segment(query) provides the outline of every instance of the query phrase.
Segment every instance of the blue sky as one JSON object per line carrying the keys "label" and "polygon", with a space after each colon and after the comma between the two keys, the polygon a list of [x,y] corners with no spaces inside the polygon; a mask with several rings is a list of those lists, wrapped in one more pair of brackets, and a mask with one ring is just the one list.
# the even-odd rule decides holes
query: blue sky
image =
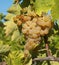
{"label": "blue sky", "polygon": [[0,0],[0,13],[2,13],[7,14],[7,10],[12,4],[13,0]]}

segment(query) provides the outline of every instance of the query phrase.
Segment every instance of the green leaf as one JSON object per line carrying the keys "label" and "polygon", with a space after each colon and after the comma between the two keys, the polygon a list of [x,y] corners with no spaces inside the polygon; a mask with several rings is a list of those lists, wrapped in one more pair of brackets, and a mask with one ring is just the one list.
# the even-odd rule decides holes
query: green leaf
{"label": "green leaf", "polygon": [[25,7],[26,7],[30,4],[30,0],[22,0],[24,1],[20,4],[22,8]]}
{"label": "green leaf", "polygon": [[15,30],[13,33],[12,37],[11,38],[12,42],[14,40],[19,40],[20,38],[20,34],[19,30]]}
{"label": "green leaf", "polygon": [[4,26],[2,21],[0,21],[0,27],[3,28]]}
{"label": "green leaf", "polygon": [[35,10],[38,15],[41,15],[43,11],[44,12],[49,12],[47,11],[51,10],[51,8],[54,4],[54,0],[36,0],[35,3],[34,7],[35,5]]}
{"label": "green leaf", "polygon": [[5,61],[6,61],[8,65],[23,65],[22,58],[23,60],[24,54],[23,52],[15,51],[11,51],[13,52],[9,53],[9,55],[5,57]]}
{"label": "green leaf", "polygon": [[8,45],[0,44],[0,53],[5,53],[9,51],[10,50],[10,46]]}
{"label": "green leaf", "polygon": [[7,36],[11,34],[13,32],[18,29],[17,25],[12,21],[8,21],[4,23],[5,27],[4,27],[6,35]]}
{"label": "green leaf", "polygon": [[11,36],[11,41],[15,41],[14,40],[16,41],[20,39],[20,33],[16,24],[11,20],[9,21],[8,21],[4,23],[5,27],[4,28],[6,36]]}
{"label": "green leaf", "polygon": [[32,65],[32,59],[30,59],[28,63],[25,65]]}
{"label": "green leaf", "polygon": [[52,50],[56,48],[57,49],[59,49],[59,35],[57,33],[54,35],[50,36],[50,47],[54,47]]}
{"label": "green leaf", "polygon": [[59,27],[59,20],[57,20],[57,23]]}
{"label": "green leaf", "polygon": [[55,19],[59,20],[59,0],[54,0],[55,2],[54,6],[52,7],[51,12],[53,20],[57,20]]}
{"label": "green leaf", "polygon": [[51,65],[59,65],[59,62],[55,61],[51,61],[51,63],[50,61]]}
{"label": "green leaf", "polygon": [[4,19],[7,20],[13,20],[13,17],[15,17],[15,14],[8,13],[5,17]]}
{"label": "green leaf", "polygon": [[2,14],[4,13],[0,13],[0,20],[1,20],[6,16]]}
{"label": "green leaf", "polygon": [[20,13],[21,8],[19,4],[13,4],[8,10],[9,13],[15,14],[19,15]]}

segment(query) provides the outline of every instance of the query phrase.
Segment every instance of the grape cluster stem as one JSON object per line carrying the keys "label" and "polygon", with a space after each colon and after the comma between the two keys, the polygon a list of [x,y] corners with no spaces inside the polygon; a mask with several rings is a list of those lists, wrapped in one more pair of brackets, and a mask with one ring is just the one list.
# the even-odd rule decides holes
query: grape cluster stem
{"label": "grape cluster stem", "polygon": [[40,62],[45,61],[58,61],[59,63],[59,58],[52,56],[52,55],[49,49],[49,44],[47,40],[48,40],[47,36],[45,36],[44,39],[45,39],[45,43],[46,53],[47,57],[43,58],[35,58],[34,57],[33,62],[40,61]]}

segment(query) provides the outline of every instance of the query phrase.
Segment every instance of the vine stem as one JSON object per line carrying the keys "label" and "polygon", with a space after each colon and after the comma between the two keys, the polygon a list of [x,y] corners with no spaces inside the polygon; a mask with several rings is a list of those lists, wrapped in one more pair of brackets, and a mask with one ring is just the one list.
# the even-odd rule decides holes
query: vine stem
{"label": "vine stem", "polygon": [[7,65],[5,61],[1,62],[0,61],[0,65]]}
{"label": "vine stem", "polygon": [[59,58],[53,57],[54,56],[49,56],[45,58],[34,58],[33,61],[58,61],[59,63]]}
{"label": "vine stem", "polygon": [[44,37],[45,45],[45,46],[47,53],[46,52],[47,57],[43,58],[35,58],[33,59],[34,63],[36,61],[58,61],[59,63],[59,58],[52,56],[52,55],[49,49],[49,44],[47,40],[48,40],[47,36]]}
{"label": "vine stem", "polygon": [[47,56],[51,56],[51,53],[49,49],[49,44],[47,42],[45,45],[47,53],[46,54]]}
{"label": "vine stem", "polygon": [[46,54],[47,56],[51,56],[52,55],[49,49],[48,37],[46,35],[44,38],[45,43],[45,47],[47,52]]}

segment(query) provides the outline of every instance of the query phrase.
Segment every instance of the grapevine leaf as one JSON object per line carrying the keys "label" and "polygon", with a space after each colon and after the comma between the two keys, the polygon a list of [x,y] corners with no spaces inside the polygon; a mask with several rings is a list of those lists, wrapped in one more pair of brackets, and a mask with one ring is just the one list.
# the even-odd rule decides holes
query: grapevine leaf
{"label": "grapevine leaf", "polygon": [[12,42],[13,40],[17,40],[20,39],[20,33],[19,33],[17,25],[12,21],[8,21],[4,23],[5,27],[4,26],[6,36],[9,36],[10,34],[11,37]]}
{"label": "grapevine leaf", "polygon": [[0,21],[0,27],[3,28],[4,26],[2,21]]}
{"label": "grapevine leaf", "polygon": [[47,65],[47,62],[45,61],[41,64],[43,65]]}
{"label": "grapevine leaf", "polygon": [[56,49],[59,49],[59,35],[55,35],[57,36],[54,36],[54,41],[56,45],[55,46]]}
{"label": "grapevine leaf", "polygon": [[[5,61],[6,61],[8,65],[10,64],[13,65],[20,65],[18,64],[23,65],[22,58],[23,60],[24,54],[25,53],[17,51],[13,51],[10,53],[9,54],[6,58],[5,56]],[[10,60],[11,60],[11,61],[10,62]]]}
{"label": "grapevine leaf", "polygon": [[9,13],[5,16],[5,20],[12,20],[13,18],[14,16],[15,18],[15,15],[10,13]]}
{"label": "grapevine leaf", "polygon": [[55,19],[59,20],[59,0],[55,0],[55,3],[51,10],[51,15],[52,13],[53,20],[57,20]]}
{"label": "grapevine leaf", "polygon": [[[50,46],[51,47],[55,46],[54,47],[54,48],[59,49],[59,35],[53,35],[49,38],[51,39],[49,40],[51,45]],[[52,43],[53,44],[51,44],[51,43]]]}
{"label": "grapevine leaf", "polygon": [[32,65],[32,59],[30,59],[30,61],[25,65]]}
{"label": "grapevine leaf", "polygon": [[56,20],[54,23],[54,29],[57,30],[59,29],[59,22]]}
{"label": "grapevine leaf", "polygon": [[50,61],[51,65],[59,65],[59,62],[55,61],[51,61],[51,63]]}
{"label": "grapevine leaf", "polygon": [[13,33],[13,34],[11,38],[12,42],[14,40],[16,40],[20,39],[20,35],[19,30],[15,30]]}
{"label": "grapevine leaf", "polygon": [[3,44],[3,42],[4,41],[0,40],[0,44]]}
{"label": "grapevine leaf", "polygon": [[34,0],[30,0],[30,4],[34,4]]}
{"label": "grapevine leaf", "polygon": [[44,65],[49,65],[47,64],[52,65],[59,65],[59,62],[55,61],[50,61],[50,63],[49,63],[45,61],[41,64]]}
{"label": "grapevine leaf", "polygon": [[8,21],[4,23],[5,27],[4,27],[6,35],[7,36],[13,32],[13,31],[17,29],[17,25],[12,21]]}
{"label": "grapevine leaf", "polygon": [[36,0],[35,3],[34,7],[35,5],[35,10],[38,15],[41,15],[42,12],[49,12],[47,11],[51,10],[51,8],[54,4],[54,0]]}
{"label": "grapevine leaf", "polygon": [[19,4],[13,4],[8,10],[9,13],[18,14],[19,16],[21,8]]}
{"label": "grapevine leaf", "polygon": [[57,20],[57,23],[59,27],[59,20]]}
{"label": "grapevine leaf", "polygon": [[9,51],[10,50],[10,46],[8,45],[6,45],[0,44],[0,53],[5,53]]}
{"label": "grapevine leaf", "polygon": [[22,7],[26,7],[30,4],[30,0],[22,0],[24,1],[20,4],[21,6]]}
{"label": "grapevine leaf", "polygon": [[0,20],[1,20],[6,16],[2,14],[4,13],[0,13]]}

